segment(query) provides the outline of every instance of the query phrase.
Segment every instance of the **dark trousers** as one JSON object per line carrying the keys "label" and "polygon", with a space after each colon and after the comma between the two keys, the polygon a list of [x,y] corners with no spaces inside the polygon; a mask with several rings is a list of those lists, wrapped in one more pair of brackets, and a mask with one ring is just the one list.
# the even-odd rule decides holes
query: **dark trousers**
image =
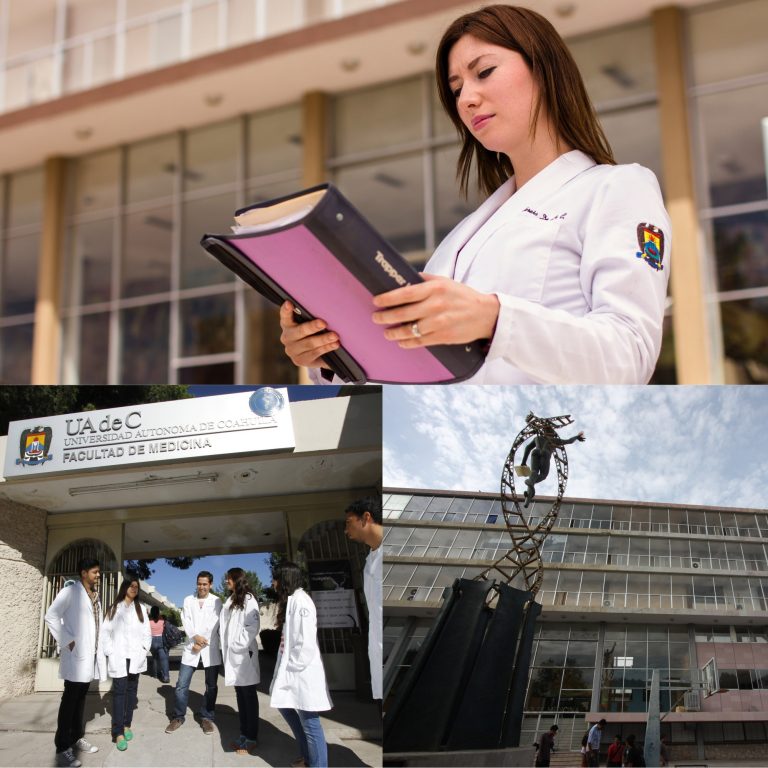
{"label": "dark trousers", "polygon": [[[174,718],[184,721],[187,707],[190,681],[197,668],[181,663],[175,691],[175,701]],[[219,665],[204,667],[205,681],[205,693],[199,714],[201,718],[213,721],[215,716],[214,712],[217,696],[217,688]]]}
{"label": "dark trousers", "polygon": [[240,723],[240,733],[249,740],[254,741],[258,741],[259,713],[259,708],[257,692],[257,684],[246,686],[235,686],[236,697]]}
{"label": "dark trousers", "polygon": [[121,735],[126,727],[131,727],[133,713],[137,705],[137,692],[139,680],[139,674],[130,674],[130,660],[127,663],[128,673],[125,677],[113,678],[112,695],[112,728],[111,732],[113,737]]}
{"label": "dark trousers", "polygon": [[78,740],[84,736],[84,710],[86,695],[90,686],[89,682],[83,683],[64,680],[64,690],[60,704],[58,715],[57,728],[55,735],[55,748],[57,752],[62,752],[72,747]]}

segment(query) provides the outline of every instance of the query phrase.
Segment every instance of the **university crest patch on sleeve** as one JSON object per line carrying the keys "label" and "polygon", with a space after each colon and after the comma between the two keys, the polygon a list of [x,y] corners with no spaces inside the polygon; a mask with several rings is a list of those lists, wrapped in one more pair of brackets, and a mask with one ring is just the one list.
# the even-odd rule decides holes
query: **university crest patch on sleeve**
{"label": "university crest patch on sleeve", "polygon": [[661,229],[649,223],[640,223],[637,227],[637,237],[639,246],[641,250],[635,254],[636,256],[645,260],[651,267],[657,271],[663,270],[664,243],[664,235]]}

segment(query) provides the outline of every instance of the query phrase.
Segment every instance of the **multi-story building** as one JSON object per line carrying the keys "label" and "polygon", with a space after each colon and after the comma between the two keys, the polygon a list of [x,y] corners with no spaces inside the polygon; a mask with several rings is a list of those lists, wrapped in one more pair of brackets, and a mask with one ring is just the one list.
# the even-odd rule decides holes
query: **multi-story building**
{"label": "multi-story building", "polygon": [[[709,507],[591,499],[567,499],[543,548],[544,580],[537,597],[543,609],[537,625],[520,744],[530,744],[553,723],[558,723],[560,750],[578,749],[588,723],[605,717],[604,745],[617,733],[644,738],[653,669],[660,670],[661,732],[669,737],[675,758],[732,759],[736,743],[742,758],[764,756],[768,732],[768,510]],[[441,604],[442,591],[459,577],[472,579],[512,548],[498,495],[394,488],[384,491],[385,543],[384,588],[385,698],[397,697],[398,684],[424,639]],[[701,670],[714,658],[717,671],[714,694],[707,695]],[[538,496],[530,511],[532,522],[548,511],[553,499]]]}
{"label": "multi-story building", "polygon": [[[438,106],[431,67],[436,44],[449,21],[478,4],[464,0],[0,0],[0,381],[7,383],[212,383],[290,381],[298,376],[280,349],[276,312],[197,246],[204,231],[226,231],[236,207],[327,180],[335,181],[391,242],[416,263],[422,263],[443,235],[477,202],[460,198],[455,186],[456,133]],[[673,7],[655,0],[547,2],[534,3],[563,33],[580,67],[619,162],[639,162],[656,171],[669,204],[675,235],[671,295],[664,348],[655,378],[659,382],[765,381],[768,376],[766,339],[768,198],[764,160],[768,69],[764,39],[768,9],[764,0],[681,0]]]}

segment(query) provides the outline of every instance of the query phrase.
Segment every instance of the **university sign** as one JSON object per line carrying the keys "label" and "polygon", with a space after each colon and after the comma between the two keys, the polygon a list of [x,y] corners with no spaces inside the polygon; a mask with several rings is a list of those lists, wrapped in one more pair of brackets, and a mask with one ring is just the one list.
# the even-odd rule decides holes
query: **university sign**
{"label": "university sign", "polygon": [[43,476],[73,470],[91,469],[139,464],[150,464],[206,457],[241,455],[294,448],[295,440],[286,389],[263,387],[255,391],[125,407],[12,422],[9,426],[4,474],[6,478]]}

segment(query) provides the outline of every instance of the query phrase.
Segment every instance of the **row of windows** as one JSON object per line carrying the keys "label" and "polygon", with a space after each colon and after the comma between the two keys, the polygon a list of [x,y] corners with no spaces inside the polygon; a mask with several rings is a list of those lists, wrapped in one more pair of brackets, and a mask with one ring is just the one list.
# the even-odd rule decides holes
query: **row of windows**
{"label": "row of windows", "polygon": [[[583,528],[709,536],[768,537],[768,516],[754,513],[738,513],[717,509],[699,510],[658,506],[639,506],[576,502],[562,504],[554,528]],[[504,524],[501,502],[495,499],[401,494],[384,495],[384,516],[389,519],[432,520],[446,522],[493,523]],[[533,523],[540,521],[539,515],[550,508],[552,500],[538,500],[529,509],[529,520]]]}
{"label": "row of windows", "polygon": [[[553,533],[546,538],[541,556],[544,563],[558,563],[689,569],[744,571],[757,571],[768,570],[768,556],[764,545],[732,542],[617,536],[560,535]],[[460,530],[456,528],[412,528],[391,524],[385,531],[385,552],[388,557],[402,557],[495,560],[508,552],[513,544],[507,530]]]}

